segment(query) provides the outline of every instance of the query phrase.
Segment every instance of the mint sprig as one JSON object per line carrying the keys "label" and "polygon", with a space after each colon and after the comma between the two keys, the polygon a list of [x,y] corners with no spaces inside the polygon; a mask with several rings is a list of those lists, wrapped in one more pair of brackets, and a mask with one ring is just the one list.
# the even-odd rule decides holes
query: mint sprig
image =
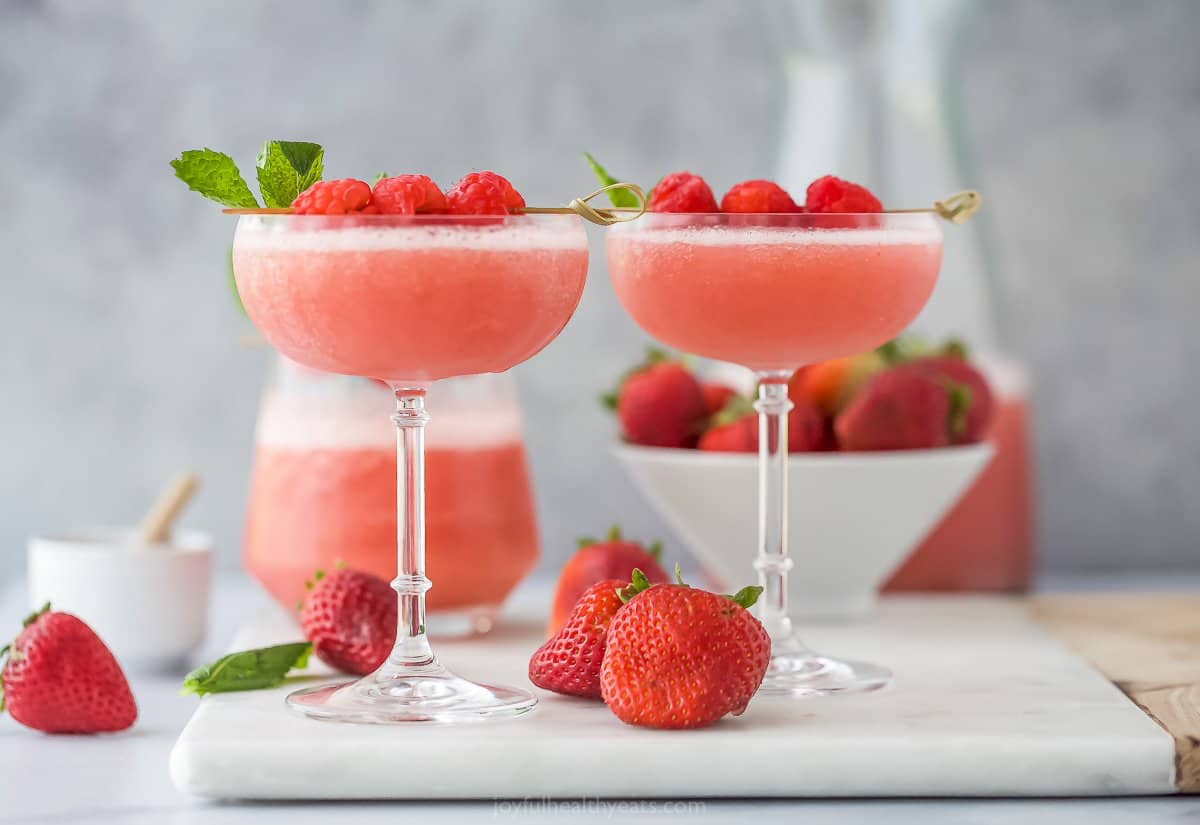
{"label": "mint sprig", "polygon": [[[637,196],[629,189],[619,188],[611,190],[607,193],[612,206],[637,208],[640,202]],[[609,186],[621,182],[610,175],[607,171],[590,153],[584,152],[584,156],[596,178],[602,186]]]}
{"label": "mint sprig", "polygon": [[320,179],[323,173],[323,148],[317,143],[293,141],[268,141],[263,145],[256,162],[257,179],[264,204],[270,208],[288,208],[298,195]]}
{"label": "mint sprig", "polygon": [[242,177],[234,161],[229,155],[206,148],[195,150],[187,150],[181,153],[180,157],[170,162],[176,176],[192,190],[227,207],[234,208],[257,208],[258,204],[248,185]]}
{"label": "mint sprig", "polygon": [[181,693],[198,695],[270,688],[280,686],[290,670],[306,666],[312,647],[310,642],[296,642],[228,654],[213,662],[195,669],[185,677]]}

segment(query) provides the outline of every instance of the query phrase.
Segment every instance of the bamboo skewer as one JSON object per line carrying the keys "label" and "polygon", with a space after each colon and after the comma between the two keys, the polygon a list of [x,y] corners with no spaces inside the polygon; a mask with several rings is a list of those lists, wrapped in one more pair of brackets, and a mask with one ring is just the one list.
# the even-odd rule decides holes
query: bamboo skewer
{"label": "bamboo skewer", "polygon": [[[603,226],[635,220],[647,211],[647,200],[644,191],[636,184],[620,182],[602,187],[581,198],[574,198],[568,206],[552,207],[525,207],[513,214],[576,214],[588,221]],[[890,209],[883,210],[883,214],[934,213],[953,224],[961,224],[978,212],[982,205],[982,197],[976,190],[964,190],[937,201],[926,207]],[[639,201],[638,207],[593,207],[589,202],[600,195],[618,189],[623,189],[632,193]],[[233,215],[282,215],[295,214],[291,208],[225,208],[223,213]]]}

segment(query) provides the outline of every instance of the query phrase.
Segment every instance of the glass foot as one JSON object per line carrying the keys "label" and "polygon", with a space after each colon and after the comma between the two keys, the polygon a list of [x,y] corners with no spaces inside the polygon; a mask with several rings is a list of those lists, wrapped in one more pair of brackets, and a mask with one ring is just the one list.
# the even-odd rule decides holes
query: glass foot
{"label": "glass foot", "polygon": [[386,663],[379,671],[361,679],[325,685],[293,692],[285,699],[290,709],[309,718],[338,722],[368,724],[392,724],[416,722],[448,723],[467,722],[519,716],[533,709],[537,701],[530,692],[514,688],[478,684],[454,675],[438,664],[416,667],[401,667]]}
{"label": "glass foot", "polygon": [[892,672],[887,668],[870,663],[836,659],[818,654],[808,649],[794,639],[774,643],[771,661],[758,693],[768,695],[809,696],[871,691],[885,687],[892,679]]}

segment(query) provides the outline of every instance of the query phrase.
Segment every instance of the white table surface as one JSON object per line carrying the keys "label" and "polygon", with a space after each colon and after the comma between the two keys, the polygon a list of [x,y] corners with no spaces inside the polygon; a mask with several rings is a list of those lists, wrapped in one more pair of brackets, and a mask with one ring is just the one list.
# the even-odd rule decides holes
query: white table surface
{"label": "white table surface", "polygon": [[[679,821],[746,822],[749,814],[762,823],[805,821],[915,825],[1018,823],[1111,824],[1200,823],[1200,797],[1099,799],[1095,800],[794,800],[619,801],[607,800],[381,803],[213,803],[193,799],[175,790],[168,775],[168,753],[194,708],[195,698],[178,696],[178,675],[132,678],[139,705],[139,721],[131,731],[114,736],[88,737],[46,736],[23,728],[4,716],[0,726],[0,823],[120,823],[124,825],[174,825],[178,823],[252,823],[262,825],[321,822],[395,823],[401,819],[429,823],[474,821],[480,819],[550,821]],[[213,658],[221,652],[237,627],[264,602],[254,586],[240,576],[219,577],[214,598],[209,643],[197,659]],[[0,599],[0,637],[11,638],[27,608],[23,584],[10,581]],[[1170,577],[1173,587],[1197,586],[1200,580]],[[1088,581],[1088,588],[1103,589],[1105,581]],[[1054,588],[1070,588],[1072,582],[1054,581]]]}

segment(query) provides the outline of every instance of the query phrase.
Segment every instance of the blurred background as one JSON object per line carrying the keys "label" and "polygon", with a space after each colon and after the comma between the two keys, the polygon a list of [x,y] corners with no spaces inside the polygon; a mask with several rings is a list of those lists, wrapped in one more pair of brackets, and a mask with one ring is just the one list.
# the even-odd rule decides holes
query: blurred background
{"label": "blurred background", "polygon": [[[232,154],[248,178],[265,138],[313,140],[326,146],[326,178],[421,170],[446,186],[466,171],[490,167],[513,179],[531,204],[558,204],[594,186],[580,152],[591,150],[618,176],[651,185],[663,173],[685,168],[704,175],[718,193],[746,177],[776,177],[801,195],[805,180],[830,171],[870,183],[889,202],[916,206],[969,185],[987,196],[982,219],[949,241],[942,289],[924,321],[934,334],[958,332],[980,349],[1003,352],[1027,366],[1032,382],[1041,570],[1052,574],[1183,569],[1200,564],[1200,514],[1191,492],[1200,481],[1194,317],[1200,297],[1200,50],[1200,5],[1190,0],[967,3],[953,0],[878,2],[360,2],[113,2],[8,0],[0,5],[0,236],[5,262],[0,308],[5,401],[0,407],[0,556],[4,579],[21,575],[27,535],[82,525],[134,522],[176,467],[195,467],[205,486],[184,522],[215,531],[222,565],[234,567],[239,554],[258,400],[273,357],[241,342],[252,329],[229,298],[225,258],[233,222],[174,179],[167,163],[183,149],[209,146]],[[592,265],[583,303],[565,333],[539,357],[515,369],[542,531],[542,572],[557,569],[579,536],[621,521],[629,534],[675,541],[608,456],[616,426],[597,400],[649,343],[617,304],[605,272],[601,230],[592,228]]]}

